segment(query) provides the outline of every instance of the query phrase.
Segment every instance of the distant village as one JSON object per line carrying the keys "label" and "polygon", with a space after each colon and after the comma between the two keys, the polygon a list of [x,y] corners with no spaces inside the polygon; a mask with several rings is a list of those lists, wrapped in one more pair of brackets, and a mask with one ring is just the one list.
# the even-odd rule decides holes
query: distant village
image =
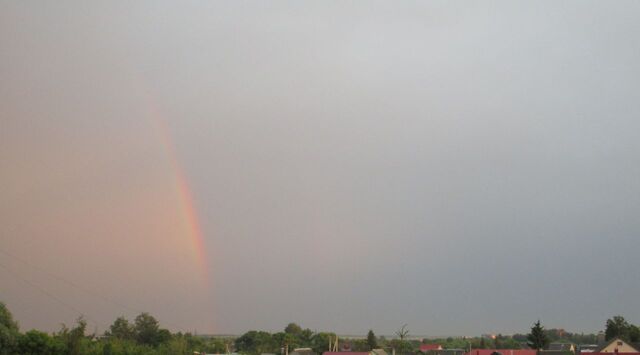
{"label": "distant village", "polygon": [[[607,342],[604,341],[604,333],[601,333],[597,336],[602,339],[602,345],[592,344],[578,344],[563,342],[552,342],[544,349],[517,348],[459,349],[445,349],[442,344],[432,343],[427,339],[422,339],[415,354],[420,355],[576,355],[588,353],[590,355],[610,355],[614,354],[627,355],[640,355],[640,343],[629,343],[620,338],[616,338]],[[363,352],[359,351],[351,351],[351,346],[349,341],[345,341],[338,351],[331,351],[323,352],[322,355],[390,355],[385,349],[375,349]],[[296,348],[294,351],[287,354],[285,349],[285,355],[319,355],[309,348]],[[483,338],[490,342],[496,339],[497,335],[483,335]],[[391,349],[391,355],[397,355],[395,349]],[[265,355],[277,355],[275,354],[262,354]]]}
{"label": "distant village", "polygon": [[[445,349],[442,344],[432,343],[427,339],[422,339],[415,354],[420,355],[578,355],[582,354],[597,355],[640,355],[640,343],[630,343],[620,338],[616,338],[605,342],[605,337],[604,333],[599,333],[598,338],[600,345],[596,344],[577,344],[566,342],[552,342],[544,349],[517,348],[481,349]],[[391,354],[387,350],[380,348],[367,351],[352,351],[351,346],[353,340],[345,340],[341,346],[336,350],[328,351],[321,353],[324,355],[396,355],[395,349],[391,349]],[[285,355],[321,355],[308,348],[297,348],[290,352],[285,347],[283,351]],[[498,335],[483,335],[483,338],[490,342],[495,340]],[[272,353],[264,353],[261,355],[277,355]]]}
{"label": "distant village", "polygon": [[[314,333],[307,329],[303,329],[294,323],[289,324],[283,332],[271,334],[266,332],[250,331],[227,343],[233,347],[233,352],[227,350],[227,354],[236,355],[246,354],[253,355],[585,355],[640,355],[640,328],[628,322],[620,315],[607,320],[605,330],[595,334],[574,334],[561,329],[544,329],[540,322],[534,323],[529,334],[515,334],[507,336],[500,334],[487,334],[477,337],[422,338],[409,335],[407,325],[402,326],[392,337],[376,336],[371,329],[366,336],[357,337],[351,336],[339,336],[332,333]],[[271,348],[276,344],[282,344],[278,352],[265,352],[260,350]],[[293,344],[307,344],[298,348]]]}

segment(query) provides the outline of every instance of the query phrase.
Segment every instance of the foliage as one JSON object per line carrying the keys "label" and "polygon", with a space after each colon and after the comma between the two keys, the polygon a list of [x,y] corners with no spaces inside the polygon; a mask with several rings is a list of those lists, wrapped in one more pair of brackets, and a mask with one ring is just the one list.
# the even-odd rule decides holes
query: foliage
{"label": "foliage", "polygon": [[396,354],[406,354],[411,353],[415,350],[411,343],[411,342],[405,340],[397,339],[393,339],[389,342],[389,346],[396,351]]}
{"label": "foliage", "polygon": [[139,343],[152,346],[156,346],[161,342],[159,324],[157,320],[152,316],[145,312],[143,312],[135,318],[134,327],[133,327],[136,339]]}
{"label": "foliage", "polygon": [[17,322],[13,318],[12,314],[7,308],[4,303],[0,302],[0,355],[6,355],[10,354],[14,351],[16,347],[19,334],[19,330]]}
{"label": "foliage", "polygon": [[302,328],[297,324],[295,323],[289,323],[285,328],[284,332],[288,334],[298,335],[299,334],[302,332]]}
{"label": "foliage", "polygon": [[377,341],[377,339],[373,331],[373,330],[370,329],[368,332],[367,337],[367,343],[369,350],[372,350],[378,348]]}
{"label": "foliage", "polygon": [[194,351],[210,353],[225,353],[228,345],[232,343],[231,339],[197,337],[188,333],[184,334],[180,333],[171,334],[168,330],[160,328],[156,319],[147,313],[143,313],[137,317],[133,326],[123,316],[116,319],[104,336],[98,338],[86,334],[87,322],[83,317],[79,317],[74,327],[70,328],[63,324],[59,331],[50,335],[36,330],[30,330],[23,334],[19,333],[18,325],[4,304],[0,303],[0,355],[112,355],[163,355],[184,354],[192,355]]}
{"label": "foliage", "polygon": [[[202,337],[180,332],[172,334],[169,330],[161,328],[159,322],[147,312],[137,316],[133,324],[123,317],[118,317],[101,338],[86,334],[87,323],[83,317],[79,317],[73,329],[63,325],[59,332],[51,334],[30,330],[21,335],[17,323],[5,305],[0,302],[0,355],[80,355],[163,355],[176,354],[191,355],[195,352],[215,353],[222,354],[235,351],[249,355],[258,355],[262,353],[280,353],[281,348],[288,346],[290,351],[298,347],[309,347],[319,355],[328,350],[330,340],[335,340],[336,334],[328,332],[315,332],[301,327],[295,323],[288,324],[283,331],[272,334],[267,332],[252,330],[237,338]],[[464,337],[436,339],[429,339],[427,343],[441,344],[446,349],[492,348],[496,347],[517,349],[526,341],[534,348],[545,348],[550,341],[563,340],[578,343],[594,343],[596,335],[592,334],[573,334],[560,329],[544,329],[539,321],[534,324],[529,335],[516,334],[512,336],[499,335],[493,340],[482,337],[468,338]],[[349,343],[353,351],[368,351],[373,348],[394,349],[398,355],[416,353],[421,342],[409,339],[408,325],[403,325],[396,333],[396,338],[389,341],[382,336],[377,338],[373,331],[369,331],[366,338],[350,339],[341,339],[341,344]],[[632,342],[640,340],[640,329],[620,316],[607,320],[607,335],[611,338],[619,337]]]}
{"label": "foliage", "polygon": [[351,339],[349,340],[351,351],[360,352],[367,352],[371,350],[367,340],[366,338],[364,339]]}
{"label": "foliage", "polygon": [[[558,329],[552,328],[550,329],[545,329],[545,335],[549,338],[550,342],[562,342],[578,344],[593,344],[597,343],[597,335],[595,334],[574,333],[568,332],[563,329]],[[520,343],[525,343],[527,340],[527,334],[513,334],[511,338]]]}
{"label": "foliage", "polygon": [[336,336],[334,333],[324,332],[318,332],[320,333],[315,333],[312,337],[310,345],[314,352],[321,354],[324,352],[329,350],[329,344],[330,340],[335,340]]}
{"label": "foliage", "polygon": [[135,336],[135,332],[134,328],[127,319],[121,316],[122,317],[118,317],[110,327],[109,335],[119,339],[128,340],[132,340]]}
{"label": "foliage", "polygon": [[57,348],[64,349],[64,353],[70,355],[77,355],[84,354],[83,348],[87,323],[83,316],[81,316],[77,319],[75,328],[69,329],[63,323],[62,329],[58,333],[54,335],[58,342]]}
{"label": "foliage", "polygon": [[44,355],[55,354],[55,348],[54,343],[51,337],[46,333],[35,330],[30,330],[23,335],[19,337],[18,342],[18,349],[20,354],[27,355]]}
{"label": "foliage", "polygon": [[633,342],[635,343],[640,342],[640,327],[631,324],[628,331],[629,335],[629,341]]}
{"label": "foliage", "polygon": [[[250,354],[273,353],[279,347],[274,336],[273,338],[269,332],[259,331],[252,330],[244,334],[235,340],[235,344],[236,350],[243,353]],[[292,335],[288,333],[279,333],[285,335],[281,341],[285,341],[286,337]]]}
{"label": "foliage", "polygon": [[538,320],[533,326],[530,333],[527,337],[528,342],[527,344],[530,348],[538,350],[545,349],[549,345],[550,341],[544,331],[544,327],[542,326],[540,321]]}
{"label": "foliage", "polygon": [[616,338],[620,338],[626,341],[632,342],[636,342],[640,341],[640,329],[638,326],[631,324],[626,321],[624,317],[618,315],[606,321],[605,334],[605,340],[609,341]]}

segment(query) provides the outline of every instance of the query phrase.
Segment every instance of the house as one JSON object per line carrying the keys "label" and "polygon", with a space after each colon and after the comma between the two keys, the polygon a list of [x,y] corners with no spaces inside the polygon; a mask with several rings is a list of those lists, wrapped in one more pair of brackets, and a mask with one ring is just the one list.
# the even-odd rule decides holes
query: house
{"label": "house", "polygon": [[431,351],[441,350],[443,349],[441,345],[439,344],[420,344],[419,350],[424,353]]}
{"label": "house", "polygon": [[638,345],[632,345],[619,338],[616,338],[609,342],[599,349],[598,349],[593,353],[640,353]]}

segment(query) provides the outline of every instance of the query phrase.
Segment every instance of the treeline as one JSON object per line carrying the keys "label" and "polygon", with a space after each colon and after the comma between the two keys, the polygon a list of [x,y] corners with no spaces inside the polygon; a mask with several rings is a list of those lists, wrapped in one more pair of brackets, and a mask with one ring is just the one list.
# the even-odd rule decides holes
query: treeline
{"label": "treeline", "polygon": [[330,339],[335,339],[336,335],[330,332],[314,332],[309,329],[303,329],[298,325],[294,323],[290,323],[282,332],[272,333],[253,330],[249,331],[235,339],[234,346],[235,350],[245,354],[258,355],[264,353],[281,353],[281,349],[287,348],[291,351],[296,348],[312,348],[315,352],[320,353],[327,350]]}
{"label": "treeline", "polygon": [[[640,327],[630,323],[622,316],[618,315],[606,320],[605,324],[604,337],[605,342],[618,338],[622,339],[628,342],[635,343],[640,342]],[[558,342],[578,344],[598,344],[598,335],[594,334],[574,333],[568,332],[563,329],[544,329],[543,333],[548,342]],[[518,342],[525,343],[530,335],[522,334],[515,334],[511,337]]]}
{"label": "treeline", "polygon": [[187,333],[172,333],[166,329],[160,328],[158,321],[152,316],[147,313],[140,313],[131,324],[125,317],[119,317],[101,337],[94,334],[87,334],[87,323],[85,319],[80,317],[72,328],[63,325],[61,330],[52,334],[33,330],[22,333],[12,315],[4,304],[0,301],[0,355],[175,355],[192,355],[194,351],[212,353],[226,353],[233,340],[215,338],[207,339]]}
{"label": "treeline", "polygon": [[[63,325],[59,331],[51,334],[33,330],[22,333],[12,315],[4,304],[0,301],[0,355],[185,355],[197,352],[220,354],[235,352],[248,355],[258,355],[266,353],[281,354],[286,348],[290,352],[297,348],[310,348],[319,355],[325,352],[337,337],[334,332],[315,332],[309,329],[305,329],[294,323],[290,323],[283,331],[274,333],[252,330],[236,338],[207,338],[186,333],[173,333],[161,327],[156,319],[148,313],[141,313],[131,322],[123,317],[118,317],[103,335],[87,334],[87,321],[80,317],[72,328]],[[538,320],[527,335],[517,334],[510,336],[497,335],[489,337],[467,337],[412,340],[406,325],[397,331],[394,338],[388,340],[384,336],[378,337],[370,329],[366,338],[356,339],[341,338],[339,344],[341,350],[362,352],[380,348],[388,350],[395,350],[396,354],[419,354],[420,344],[439,344],[445,349],[517,349],[521,348],[546,349],[551,342],[569,342],[577,344],[595,344],[598,337],[594,334],[575,334],[559,329],[545,329]],[[621,338],[630,342],[640,342],[640,328],[628,322],[620,315],[607,320],[604,335],[607,340]]]}
{"label": "treeline", "polygon": [[[309,329],[303,329],[295,323],[291,323],[281,332],[271,333],[263,331],[251,330],[237,338],[234,343],[235,350],[240,353],[250,355],[257,355],[265,353],[272,353],[279,354],[286,347],[290,352],[297,348],[310,348],[319,355],[328,350],[330,342],[336,341],[336,334],[332,332],[314,332]],[[396,333],[396,337],[389,339],[383,336],[378,337],[371,329],[365,338],[350,338],[340,337],[339,342],[340,350],[359,352],[365,352],[375,349],[395,350],[397,354],[417,354],[423,341],[419,339],[409,339],[408,330],[404,327]],[[448,349],[466,349],[471,345],[475,348],[490,348],[493,341],[485,343],[485,339],[479,338],[463,338],[429,339],[423,343],[437,343]],[[500,340],[506,344],[510,344],[509,340],[505,337],[500,336]]]}
{"label": "treeline", "polygon": [[[371,329],[365,338],[347,338],[341,337],[339,343],[341,348],[349,351],[362,352],[378,349],[395,350],[397,354],[420,354],[420,344],[439,344],[445,349],[482,349],[503,348],[520,349],[523,344],[509,336],[498,335],[493,338],[477,337],[457,337],[421,339],[410,338],[407,328],[403,328],[395,332],[395,338],[389,339],[383,336],[377,337]],[[310,348],[319,355],[327,351],[330,339],[336,340],[335,332],[319,332],[315,333],[309,329],[303,329],[295,323],[291,323],[281,332],[274,333],[252,330],[247,332],[236,339],[234,343],[236,351],[244,354],[255,355],[266,353],[280,353],[284,347],[288,347],[290,351],[296,348]]]}
{"label": "treeline", "polygon": [[499,334],[492,338],[486,337],[456,337],[425,339],[424,344],[439,344],[445,349],[463,349],[467,350],[471,348],[476,349],[520,349],[522,346],[522,342],[517,340],[510,336]]}
{"label": "treeline", "polygon": [[[553,328],[544,330],[544,333],[550,342],[558,342],[580,344],[597,344],[597,335],[595,334],[573,333],[564,331],[563,329],[557,329]],[[515,340],[523,343],[527,341],[527,334],[515,334],[511,336]]]}

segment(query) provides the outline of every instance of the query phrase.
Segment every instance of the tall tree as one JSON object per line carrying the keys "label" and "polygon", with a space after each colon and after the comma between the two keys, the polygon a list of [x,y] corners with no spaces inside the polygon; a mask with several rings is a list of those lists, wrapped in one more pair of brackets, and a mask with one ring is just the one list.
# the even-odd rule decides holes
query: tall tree
{"label": "tall tree", "polygon": [[398,342],[397,340],[396,346],[393,347],[401,354],[411,351],[410,346],[405,340],[409,335],[409,331],[407,327],[407,324],[404,324],[400,329],[395,332],[395,333],[398,337]]}
{"label": "tall tree", "polygon": [[85,333],[87,325],[87,323],[83,316],[81,316],[77,319],[75,328],[69,329],[63,324],[61,330],[55,336],[61,341],[61,345],[66,349],[64,354],[73,355],[78,355],[82,354],[82,344],[85,337]]}
{"label": "tall tree", "polygon": [[134,326],[135,338],[139,343],[154,346],[158,345],[159,331],[159,323],[154,317],[147,313],[143,312],[136,317]]}
{"label": "tall tree", "polygon": [[527,337],[528,341],[527,343],[530,348],[538,350],[545,349],[549,345],[550,341],[545,333],[544,328],[541,324],[540,320],[538,320],[531,329],[531,333],[529,333]]}
{"label": "tall tree", "polygon": [[372,350],[378,348],[377,341],[377,339],[373,331],[373,330],[370,329],[368,332],[367,337],[367,344],[369,348],[369,350]]}
{"label": "tall tree", "polygon": [[122,316],[118,317],[110,327],[110,335],[116,338],[126,340],[132,340],[134,337],[134,327],[130,324],[128,320]]}
{"label": "tall tree", "polygon": [[[249,354],[272,353],[279,349],[280,344],[276,344],[276,339],[269,332],[250,330],[235,340],[235,347],[238,352]],[[292,335],[284,333],[277,333],[283,335],[283,337],[293,337]],[[281,339],[282,342],[287,340]]]}
{"label": "tall tree", "polygon": [[18,324],[13,318],[12,314],[7,308],[4,303],[0,302],[0,355],[4,355],[13,354],[14,349],[17,345],[17,341],[19,333]]}
{"label": "tall tree", "polygon": [[317,353],[321,354],[326,351],[329,351],[329,342],[337,337],[334,333],[324,332],[319,332],[312,335],[311,345],[312,349]]}
{"label": "tall tree", "polygon": [[302,333],[302,329],[298,324],[294,323],[290,323],[285,327],[284,332],[290,334],[298,335]]}
{"label": "tall tree", "polygon": [[635,343],[640,342],[640,327],[639,327],[635,325],[630,325],[629,330],[629,341],[630,341]]}
{"label": "tall tree", "polygon": [[409,331],[407,328],[407,324],[404,324],[400,329],[395,332],[399,339],[402,341],[409,335]]}
{"label": "tall tree", "polygon": [[629,334],[630,326],[623,316],[618,315],[606,321],[605,336],[605,340],[608,341],[612,340],[616,338],[621,338],[625,340],[629,341]]}

